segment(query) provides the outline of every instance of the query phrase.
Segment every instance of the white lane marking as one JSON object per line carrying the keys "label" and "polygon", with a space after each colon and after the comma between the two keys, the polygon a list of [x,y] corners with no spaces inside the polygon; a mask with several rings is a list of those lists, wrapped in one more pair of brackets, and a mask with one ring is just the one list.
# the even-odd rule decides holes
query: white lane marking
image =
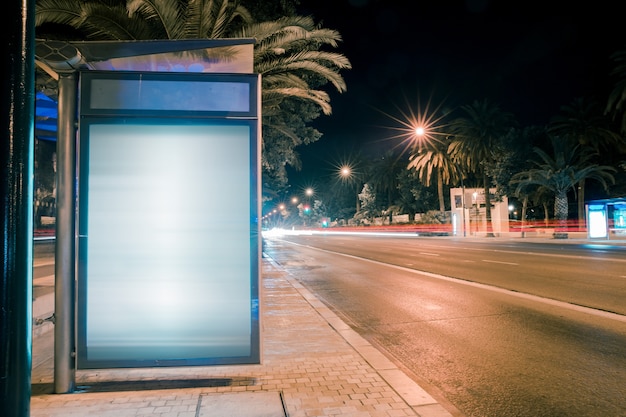
{"label": "white lane marking", "polygon": [[482,261],[484,262],[491,263],[503,264],[510,265],[519,265],[519,263],[509,262],[500,261],[490,260],[483,259]]}
{"label": "white lane marking", "polygon": [[537,302],[551,305],[575,311],[619,321],[626,323],[626,315],[605,311],[570,303],[511,290],[492,286],[485,284],[469,281],[405,267],[386,263],[356,256],[352,255],[344,254],[311,246],[285,241],[287,243],[341,256],[365,261],[415,274],[425,275],[434,278],[500,293]]}
{"label": "white lane marking", "polygon": [[437,256],[439,256],[441,255],[436,253],[420,252],[421,255]]}

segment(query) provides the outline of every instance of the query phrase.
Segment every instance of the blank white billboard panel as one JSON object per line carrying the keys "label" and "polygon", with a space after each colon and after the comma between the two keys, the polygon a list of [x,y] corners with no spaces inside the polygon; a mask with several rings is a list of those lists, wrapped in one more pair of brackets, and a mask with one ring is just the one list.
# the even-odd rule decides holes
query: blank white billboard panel
{"label": "blank white billboard panel", "polygon": [[258,228],[257,121],[214,118],[85,117],[81,120],[79,206],[78,368],[198,365],[259,362],[258,295]]}

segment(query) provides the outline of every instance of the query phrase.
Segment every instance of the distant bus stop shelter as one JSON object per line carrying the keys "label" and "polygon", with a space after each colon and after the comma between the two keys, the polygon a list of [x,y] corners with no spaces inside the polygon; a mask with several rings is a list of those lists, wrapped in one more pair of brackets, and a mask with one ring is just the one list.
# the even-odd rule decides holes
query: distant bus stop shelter
{"label": "distant bus stop shelter", "polygon": [[626,198],[616,198],[612,199],[593,200],[588,202],[586,206],[587,222],[588,227],[587,231],[589,239],[626,239]]}

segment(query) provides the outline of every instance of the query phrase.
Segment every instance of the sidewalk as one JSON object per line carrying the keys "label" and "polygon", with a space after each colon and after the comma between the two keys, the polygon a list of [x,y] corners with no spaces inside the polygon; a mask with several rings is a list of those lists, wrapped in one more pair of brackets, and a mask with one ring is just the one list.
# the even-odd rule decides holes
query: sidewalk
{"label": "sidewalk", "polygon": [[[34,332],[31,410],[31,417],[128,416],[198,417],[324,417],[340,416],[357,417],[398,417],[403,416],[444,417],[461,416],[448,411],[381,353],[355,332],[270,258],[262,257],[262,308],[261,313],[262,361],[261,365],[238,365],[203,367],[81,370],[76,373],[76,392],[68,394],[54,394],[54,330]],[[51,293],[40,288],[54,284],[48,281],[37,283],[35,294],[47,294],[34,300],[33,311]]]}

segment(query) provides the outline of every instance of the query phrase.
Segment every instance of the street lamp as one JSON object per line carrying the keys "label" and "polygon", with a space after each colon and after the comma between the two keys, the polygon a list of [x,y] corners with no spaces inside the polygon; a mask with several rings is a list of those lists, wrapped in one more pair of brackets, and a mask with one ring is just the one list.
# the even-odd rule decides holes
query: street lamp
{"label": "street lamp", "polygon": [[475,225],[474,236],[476,236],[478,231],[479,225],[478,223],[479,219],[479,207],[477,198],[478,194],[476,191],[472,193],[472,204],[474,208],[475,206],[475,212],[474,221]]}
{"label": "street lamp", "polygon": [[441,122],[445,115],[438,115],[445,112],[440,111],[443,105],[437,105],[433,107],[430,99],[424,107],[418,98],[417,107],[409,106],[407,110],[399,109],[399,116],[388,114],[386,115],[399,124],[397,126],[389,128],[397,133],[388,138],[391,139],[400,138],[405,151],[415,147],[417,141],[420,149],[423,141],[438,141],[438,137],[445,134],[440,131],[441,127]]}
{"label": "street lamp", "polygon": [[356,192],[356,210],[355,214],[359,212],[360,208],[360,203],[358,194],[359,190],[358,191],[359,184],[356,177],[353,172],[353,169],[348,165],[342,165],[339,170],[339,174],[342,180],[355,184]]}

